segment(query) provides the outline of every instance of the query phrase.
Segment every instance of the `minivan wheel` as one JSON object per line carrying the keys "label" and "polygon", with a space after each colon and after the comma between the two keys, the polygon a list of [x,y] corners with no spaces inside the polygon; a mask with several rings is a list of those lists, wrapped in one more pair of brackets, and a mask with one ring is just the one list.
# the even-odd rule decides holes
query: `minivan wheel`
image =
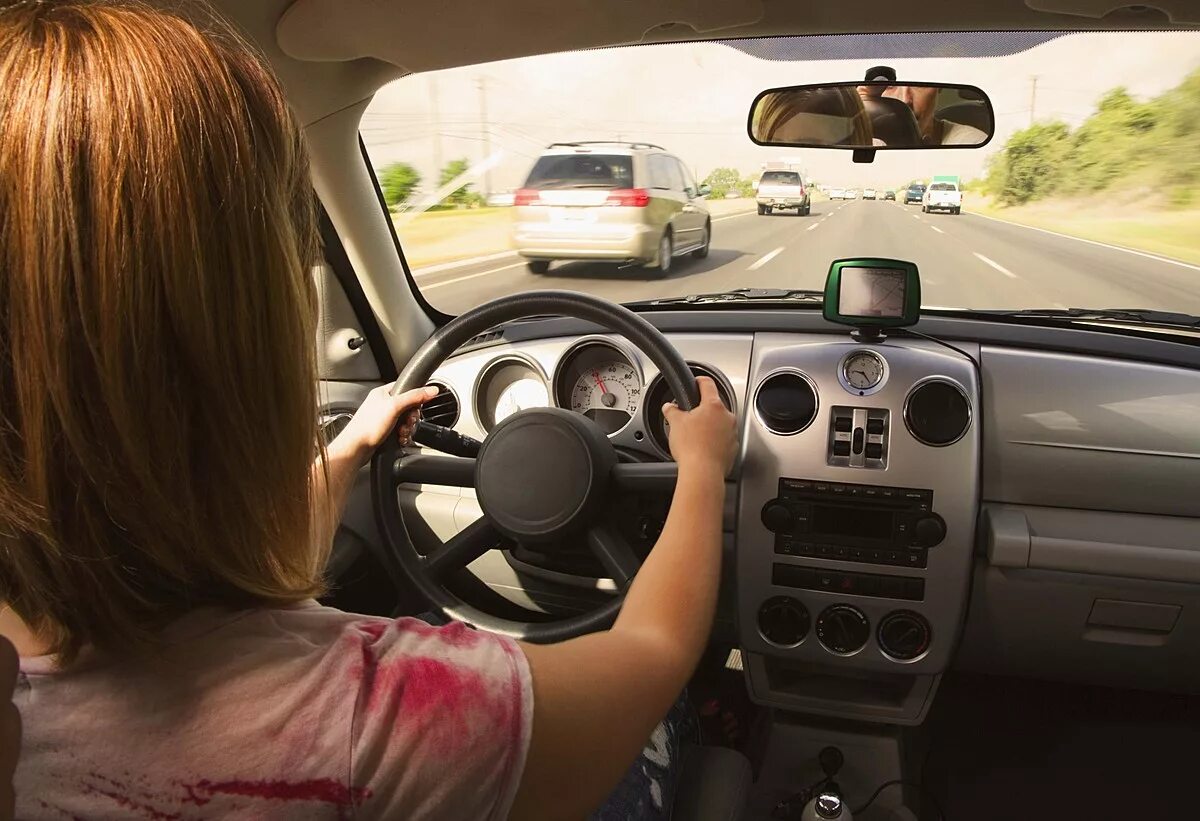
{"label": "minivan wheel", "polygon": [[662,236],[659,243],[657,257],[653,266],[662,276],[666,276],[671,269],[673,252],[673,242],[670,232],[665,232]]}
{"label": "minivan wheel", "polygon": [[529,271],[534,274],[544,274],[548,272],[550,265],[550,260],[528,260],[526,264]]}
{"label": "minivan wheel", "polygon": [[762,205],[757,205],[757,211],[758,215],[765,215],[767,212],[766,207]]}
{"label": "minivan wheel", "polygon": [[709,253],[709,248],[711,240],[711,225],[707,221],[703,229],[701,246],[692,252],[692,257],[698,259],[703,259],[707,257]]}

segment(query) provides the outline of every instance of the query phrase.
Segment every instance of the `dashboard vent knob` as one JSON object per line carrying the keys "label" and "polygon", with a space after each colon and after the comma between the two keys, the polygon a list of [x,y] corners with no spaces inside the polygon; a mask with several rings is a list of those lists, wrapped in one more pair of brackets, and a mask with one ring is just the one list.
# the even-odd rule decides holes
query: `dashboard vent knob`
{"label": "dashboard vent knob", "polygon": [[917,385],[910,393],[905,403],[903,417],[908,430],[916,439],[929,446],[940,447],[955,443],[965,434],[971,424],[971,409],[965,393],[959,385],[944,379],[931,379]]}
{"label": "dashboard vent knob", "polygon": [[815,419],[818,407],[818,399],[815,387],[805,375],[796,371],[782,371],[770,375],[760,383],[755,395],[754,404],[756,415],[761,424],[771,432],[781,435],[797,434],[807,428]]}
{"label": "dashboard vent knob", "polygon": [[452,428],[459,419],[459,402],[457,397],[447,385],[440,382],[432,381],[428,384],[436,385],[439,390],[438,395],[422,405],[420,413],[421,418],[428,422],[447,428]]}

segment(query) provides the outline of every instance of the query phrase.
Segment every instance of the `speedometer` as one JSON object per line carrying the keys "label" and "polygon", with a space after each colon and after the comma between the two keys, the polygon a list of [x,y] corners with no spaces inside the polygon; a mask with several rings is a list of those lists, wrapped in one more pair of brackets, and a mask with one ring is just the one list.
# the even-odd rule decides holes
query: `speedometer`
{"label": "speedometer", "polygon": [[609,434],[623,427],[636,413],[640,403],[641,384],[637,373],[627,362],[612,361],[584,369],[578,376],[570,394],[570,409],[589,417]]}
{"label": "speedometer", "polygon": [[644,387],[641,372],[633,358],[622,348],[605,339],[583,339],[567,351],[559,362],[554,381],[554,398],[557,406],[588,417],[607,434],[611,435],[625,428],[640,411]]}

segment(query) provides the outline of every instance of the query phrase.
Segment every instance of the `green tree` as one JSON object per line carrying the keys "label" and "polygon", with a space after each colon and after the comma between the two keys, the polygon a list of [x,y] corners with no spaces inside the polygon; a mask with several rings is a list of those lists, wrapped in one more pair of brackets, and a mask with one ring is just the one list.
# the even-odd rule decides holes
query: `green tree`
{"label": "green tree", "polygon": [[756,179],[752,177],[745,177],[740,180],[737,185],[737,191],[741,197],[755,197],[755,185]]}
{"label": "green tree", "polygon": [[383,169],[380,180],[385,201],[390,208],[394,208],[408,201],[421,182],[421,176],[411,164],[400,162],[389,164]]}
{"label": "green tree", "polygon": [[989,172],[989,187],[1002,203],[1009,205],[1021,204],[1057,192],[1063,177],[1064,165],[1071,144],[1069,127],[1060,121],[1046,124],[1037,124],[1012,134],[999,160],[994,160]]}
{"label": "green tree", "polygon": [[703,182],[711,187],[710,199],[723,199],[730,190],[736,190],[740,188],[741,180],[739,173],[734,168],[723,167],[714,169]]}
{"label": "green tree", "polygon": [[[444,186],[466,173],[469,167],[469,162],[465,157],[448,162],[441,170],[439,176],[439,187]],[[465,207],[470,205],[473,200],[469,191],[471,184],[467,183],[444,197],[443,202],[458,207]]]}

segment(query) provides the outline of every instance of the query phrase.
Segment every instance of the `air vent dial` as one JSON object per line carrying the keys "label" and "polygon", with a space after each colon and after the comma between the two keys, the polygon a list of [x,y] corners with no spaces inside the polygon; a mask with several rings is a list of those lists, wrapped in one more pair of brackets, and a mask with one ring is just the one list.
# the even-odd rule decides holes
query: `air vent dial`
{"label": "air vent dial", "polygon": [[819,403],[816,389],[808,377],[799,371],[785,370],[770,374],[760,383],[754,398],[755,413],[759,421],[767,430],[779,435],[793,435],[806,429],[815,419]]}

